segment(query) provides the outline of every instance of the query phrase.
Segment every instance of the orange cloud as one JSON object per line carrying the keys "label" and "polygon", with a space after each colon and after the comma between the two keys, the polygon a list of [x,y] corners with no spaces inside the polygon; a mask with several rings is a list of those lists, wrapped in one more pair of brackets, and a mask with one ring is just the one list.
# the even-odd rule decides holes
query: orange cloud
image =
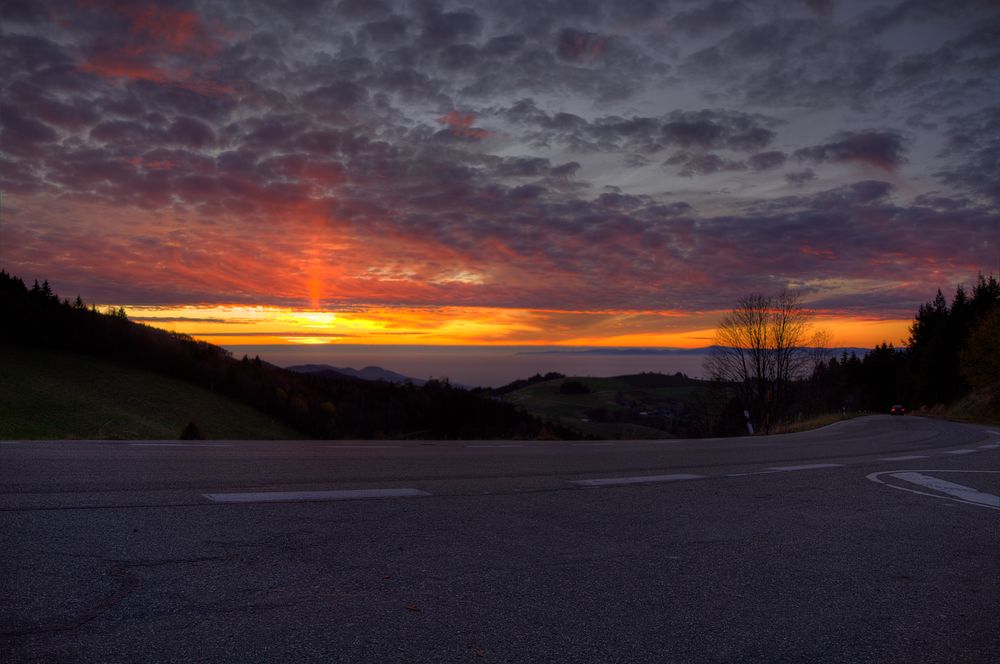
{"label": "orange cloud", "polygon": [[195,12],[155,6],[137,7],[126,5],[120,10],[130,21],[129,34],[149,41],[154,47],[173,53],[197,53],[208,56],[217,52],[221,48],[212,31],[203,24]]}
{"label": "orange cloud", "polygon": [[175,166],[171,160],[166,160],[146,161],[140,156],[135,156],[125,160],[129,163],[135,166],[144,168],[148,170],[169,170]]}
{"label": "orange cloud", "polygon": [[488,137],[491,132],[480,128],[476,128],[472,126],[475,121],[476,115],[473,113],[462,114],[456,111],[452,111],[438,119],[440,123],[451,126],[451,131],[453,135],[467,138],[480,139]]}
{"label": "orange cloud", "polygon": [[798,248],[801,254],[812,256],[817,256],[831,259],[837,257],[834,251],[827,249],[822,249],[814,248],[808,244],[804,244]]}
{"label": "orange cloud", "polygon": [[147,81],[163,85],[173,85],[206,95],[222,95],[234,93],[235,89],[212,80],[199,72],[205,69],[205,59],[215,55],[224,45],[222,39],[230,37],[230,33],[220,26],[209,26],[193,11],[133,3],[101,0],[77,0],[79,6],[115,14],[124,20],[127,26],[124,32],[104,38],[101,42],[93,46],[79,68],[83,71],[103,77]]}

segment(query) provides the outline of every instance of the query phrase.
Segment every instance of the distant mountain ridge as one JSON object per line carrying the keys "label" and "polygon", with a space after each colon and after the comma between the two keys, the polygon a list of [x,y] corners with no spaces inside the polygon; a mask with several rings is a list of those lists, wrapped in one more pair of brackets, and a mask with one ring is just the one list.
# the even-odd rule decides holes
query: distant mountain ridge
{"label": "distant mountain ridge", "polygon": [[[520,351],[519,354],[526,355],[666,355],[677,356],[706,355],[721,347],[714,345],[695,348],[658,347],[615,347],[567,348]],[[805,351],[815,351],[824,350],[839,357],[842,353],[853,354],[863,356],[868,353],[870,349],[854,347],[841,347],[821,349],[806,346]]]}
{"label": "distant mountain ridge", "polygon": [[348,367],[340,368],[325,364],[302,364],[285,367],[287,370],[299,373],[328,375],[337,374],[330,377],[346,377],[368,381],[383,381],[398,384],[412,383],[417,386],[425,385],[425,380],[413,378],[376,366],[368,366],[358,370]]}

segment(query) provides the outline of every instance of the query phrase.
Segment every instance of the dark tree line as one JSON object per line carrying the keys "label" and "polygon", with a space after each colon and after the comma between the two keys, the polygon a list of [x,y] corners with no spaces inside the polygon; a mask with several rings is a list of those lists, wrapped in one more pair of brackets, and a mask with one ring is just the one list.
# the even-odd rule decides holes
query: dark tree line
{"label": "dark tree line", "polygon": [[933,300],[919,306],[905,347],[898,348],[884,342],[861,358],[846,355],[818,364],[809,381],[803,387],[803,401],[812,402],[815,410],[834,410],[843,408],[886,412],[892,404],[901,404],[910,408],[922,408],[954,402],[974,389],[993,390],[996,399],[1000,390],[1000,284],[995,277],[980,276],[969,294],[962,285],[957,288],[950,306],[940,289]]}
{"label": "dark tree line", "polygon": [[81,298],[60,300],[46,281],[28,288],[21,279],[0,270],[0,342],[81,352],[185,380],[245,403],[313,437],[318,438],[430,438],[441,439],[579,437],[574,431],[544,422],[507,403],[451,386],[447,381],[430,381],[422,386],[359,381],[291,372],[254,358],[237,359],[218,346],[130,321],[123,308],[101,312],[85,305]]}
{"label": "dark tree line", "polygon": [[[791,307],[781,306],[784,293],[776,299],[757,295],[741,299],[736,309],[720,324],[719,339],[707,366],[715,384],[690,404],[688,425],[696,435],[737,435],[747,432],[745,411],[757,432],[767,432],[771,425],[831,412],[858,411],[887,412],[894,403],[915,410],[950,404],[974,391],[1000,415],[1000,284],[995,277],[980,275],[970,291],[959,285],[950,304],[939,289],[935,298],[919,307],[904,345],[897,347],[884,341],[861,357],[850,353],[827,359],[803,345],[802,310],[794,300]],[[794,361],[784,363],[793,370],[778,371],[782,351]]]}
{"label": "dark tree line", "polygon": [[562,378],[566,375],[556,372],[548,372],[543,375],[538,373],[526,379],[518,379],[500,387],[494,388],[473,388],[475,392],[487,395],[498,397],[524,388],[539,383]]}

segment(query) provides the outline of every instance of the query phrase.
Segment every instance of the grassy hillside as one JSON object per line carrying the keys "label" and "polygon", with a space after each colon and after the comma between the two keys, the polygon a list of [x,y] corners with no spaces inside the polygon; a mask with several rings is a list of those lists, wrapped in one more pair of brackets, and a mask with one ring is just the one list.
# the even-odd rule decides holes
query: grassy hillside
{"label": "grassy hillside", "polygon": [[[101,313],[78,298],[73,302],[61,300],[46,282],[29,287],[21,280],[0,269],[0,344],[77,353],[187,382],[235,400],[315,439],[397,438],[464,439],[579,437],[579,432],[547,424],[521,410],[480,393],[454,387],[443,381],[429,381],[423,385],[400,385],[288,371],[255,357],[234,358],[223,348],[179,334],[130,321],[122,308]],[[31,402],[19,399],[33,389],[30,371],[21,367],[21,386],[10,398],[19,409],[31,409]],[[180,418],[188,422],[199,412],[219,418],[211,409],[197,410],[201,397],[179,405],[171,426]],[[47,407],[54,412],[86,391],[72,389]],[[231,435],[210,429],[231,430],[243,418],[226,418],[231,424],[211,425],[207,435]],[[107,435],[104,418],[95,430],[87,423],[93,434]],[[145,418],[148,406],[140,403],[135,415]],[[127,425],[126,435],[150,435]],[[82,425],[70,420],[73,435],[80,435]],[[51,388],[58,389],[60,381],[57,364]],[[169,408],[157,406],[161,412],[172,412]],[[173,400],[173,390],[165,390]],[[110,435],[124,435],[115,430]]]}
{"label": "grassy hillside", "polygon": [[247,406],[192,384],[150,372],[124,367],[105,360],[61,351],[0,344],[0,439],[177,439],[188,422],[194,422],[206,439],[280,439],[303,438],[301,433],[272,421],[265,415]]}
{"label": "grassy hillside", "polygon": [[[671,432],[689,401],[703,389],[700,381],[679,377],[656,374],[639,374],[607,378],[571,377],[540,382],[504,395],[504,400],[524,408],[531,414],[575,428],[588,435],[609,439],[649,439],[671,437]],[[588,393],[567,393],[563,387],[566,383],[579,383],[587,387]]]}
{"label": "grassy hillside", "polygon": [[973,391],[946,407],[942,405],[915,411],[916,414],[968,422],[1000,426],[1000,389],[985,387]]}

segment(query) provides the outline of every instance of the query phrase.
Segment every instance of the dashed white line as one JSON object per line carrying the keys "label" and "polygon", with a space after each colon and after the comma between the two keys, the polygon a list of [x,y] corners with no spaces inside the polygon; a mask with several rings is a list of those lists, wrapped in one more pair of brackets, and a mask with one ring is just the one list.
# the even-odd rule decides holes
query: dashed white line
{"label": "dashed white line", "polygon": [[325,445],[324,447],[328,449],[397,449],[401,447],[398,445],[379,445]]}
{"label": "dashed white line", "polygon": [[946,454],[956,455],[960,455],[974,453],[978,450],[972,449],[960,449],[958,450],[951,450],[943,452]]}
{"label": "dashed white line", "polygon": [[200,447],[205,448],[224,447],[228,447],[230,444],[220,443],[165,443],[143,442],[136,443],[128,443],[129,446],[156,447]]}
{"label": "dashed white line", "polygon": [[997,448],[997,444],[995,443],[991,443],[993,444],[988,444],[980,446],[979,449],[993,449]]}
{"label": "dashed white line", "polygon": [[613,446],[615,443],[573,443],[569,446],[578,447],[588,447],[609,446]]}
{"label": "dashed white line", "polygon": [[579,480],[571,481],[571,483],[583,486],[591,487],[625,485],[680,481],[698,479],[705,479],[704,475],[680,474],[673,474],[669,475],[641,476]]}
{"label": "dashed white line", "polygon": [[478,445],[467,445],[464,447],[473,449],[494,448],[520,448],[527,447],[527,445],[519,444],[480,444]]}
{"label": "dashed white line", "polygon": [[817,469],[838,467],[842,467],[844,464],[807,464],[805,465],[779,467],[771,467],[767,470],[778,472]]}
{"label": "dashed white line", "polygon": [[204,497],[215,502],[225,503],[291,502],[310,501],[326,501],[377,498],[423,497],[432,495],[423,491],[411,488],[399,488],[397,489],[369,489],[318,491],[266,492],[227,493],[203,494]]}
{"label": "dashed white line", "polygon": [[925,455],[911,455],[909,456],[887,457],[879,459],[882,461],[906,461],[910,460],[925,459],[929,457]]}

